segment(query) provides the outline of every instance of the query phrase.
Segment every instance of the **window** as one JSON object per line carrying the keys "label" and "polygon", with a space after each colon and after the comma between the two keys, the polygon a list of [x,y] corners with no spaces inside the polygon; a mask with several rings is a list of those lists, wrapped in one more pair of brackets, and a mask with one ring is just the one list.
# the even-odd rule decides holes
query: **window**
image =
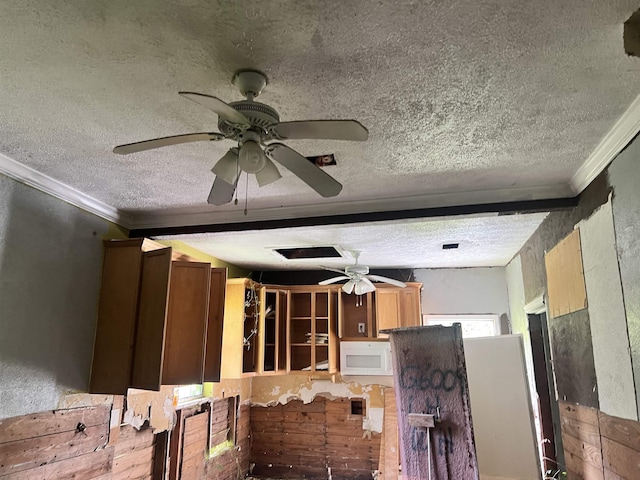
{"label": "window", "polygon": [[422,316],[422,324],[426,326],[435,325],[452,326],[454,322],[461,324],[463,338],[469,338],[495,336],[500,334],[500,325],[498,315],[444,315],[426,314]]}

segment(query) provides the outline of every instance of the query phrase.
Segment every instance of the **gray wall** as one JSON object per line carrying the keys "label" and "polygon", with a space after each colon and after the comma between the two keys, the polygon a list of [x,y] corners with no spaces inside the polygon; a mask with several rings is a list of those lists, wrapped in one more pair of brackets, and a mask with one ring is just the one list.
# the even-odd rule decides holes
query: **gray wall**
{"label": "gray wall", "polygon": [[[640,179],[640,137],[636,137],[634,141],[622,152],[618,156],[609,168],[609,174],[610,182],[614,188],[612,204],[619,265],[625,307],[636,393],[640,393],[640,191],[639,187]],[[637,395],[637,406],[640,413],[640,395]]]}
{"label": "gray wall", "polygon": [[492,268],[460,268],[438,269],[414,269],[415,280],[423,284],[422,299],[422,312],[426,314],[507,314],[509,307],[505,270],[502,266]]}
{"label": "gray wall", "polygon": [[108,222],[0,174],[0,304],[0,419],[57,407],[60,396],[68,391],[87,390],[93,346],[102,262],[102,238],[110,230]]}
{"label": "gray wall", "polygon": [[[636,395],[640,390],[640,188],[640,140],[638,136],[581,195],[578,207],[567,211],[551,213],[508,266],[510,292],[518,290],[518,272],[521,268],[523,297],[519,304],[531,302],[546,292],[544,253],[552,248],[578,225],[584,230],[583,257],[588,295],[588,308],[574,313],[549,320],[550,337],[554,358],[554,367],[559,398],[571,402],[603,409],[611,414],[635,419],[640,408]],[[620,388],[631,375],[636,388],[626,391],[622,400]],[[606,215],[608,207],[613,211],[613,232],[607,232]],[[527,324],[517,320],[514,324],[514,332],[526,332]],[[609,252],[603,238],[607,237],[616,250]],[[512,317],[526,321],[526,317],[512,310]],[[636,402],[636,411],[628,411],[629,401]],[[627,365],[630,360],[633,367],[632,374]],[[606,205],[612,193],[611,206]],[[621,319],[620,309],[625,309]]]}

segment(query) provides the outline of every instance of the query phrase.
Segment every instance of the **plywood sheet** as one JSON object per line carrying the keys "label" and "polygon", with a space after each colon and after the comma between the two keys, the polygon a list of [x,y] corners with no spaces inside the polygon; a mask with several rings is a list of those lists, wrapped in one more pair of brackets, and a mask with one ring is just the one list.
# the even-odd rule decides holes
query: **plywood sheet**
{"label": "plywood sheet", "polygon": [[576,229],[551,250],[545,254],[545,264],[547,276],[547,285],[549,300],[549,311],[551,318],[554,318],[587,308],[587,300],[583,269],[580,235],[580,230]]}

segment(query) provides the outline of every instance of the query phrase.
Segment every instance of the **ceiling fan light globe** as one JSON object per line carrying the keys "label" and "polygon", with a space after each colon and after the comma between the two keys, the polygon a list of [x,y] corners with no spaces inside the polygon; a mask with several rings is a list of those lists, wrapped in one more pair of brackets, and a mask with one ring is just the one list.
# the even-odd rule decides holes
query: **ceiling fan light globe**
{"label": "ceiling fan light globe", "polygon": [[351,294],[353,291],[356,284],[356,282],[352,280],[350,280],[342,286],[342,290],[347,294]]}
{"label": "ceiling fan light globe", "polygon": [[239,153],[239,165],[242,170],[248,173],[255,174],[263,169],[267,163],[267,159],[262,149],[259,144],[251,140],[247,140],[241,145]]}
{"label": "ceiling fan light globe", "polygon": [[238,177],[238,155],[234,149],[231,149],[213,166],[212,171],[217,177],[231,185],[235,185]]}
{"label": "ceiling fan light globe", "polygon": [[267,185],[276,181],[282,177],[279,171],[276,166],[270,159],[266,158],[265,164],[263,168],[255,174],[259,186],[261,187]]}

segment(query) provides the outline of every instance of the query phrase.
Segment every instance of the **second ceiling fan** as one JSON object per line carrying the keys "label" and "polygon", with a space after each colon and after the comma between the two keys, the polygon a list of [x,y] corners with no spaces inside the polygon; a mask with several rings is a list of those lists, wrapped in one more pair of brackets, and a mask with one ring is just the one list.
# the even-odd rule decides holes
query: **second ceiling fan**
{"label": "second ceiling fan", "polygon": [[355,264],[347,266],[342,270],[326,267],[322,269],[342,274],[338,276],[319,282],[319,285],[327,285],[339,282],[344,280],[348,280],[342,287],[342,291],[348,294],[354,293],[357,295],[361,295],[377,290],[373,282],[381,282],[390,284],[402,288],[406,287],[406,283],[387,277],[373,274],[369,274],[369,266],[359,265],[358,260],[360,255],[360,251],[353,251],[352,254],[355,260]]}
{"label": "second ceiling fan", "polygon": [[338,140],[363,141],[368,139],[368,130],[356,120],[316,120],[281,122],[277,111],[271,106],[254,101],[267,84],[267,78],[260,72],[253,70],[239,71],[234,77],[233,82],[246,99],[228,104],[213,96],[190,92],[179,92],[180,95],[213,111],[218,115],[218,132],[193,133],[159,138],[117,146],[113,151],[118,154],[128,154],[173,145],[192,142],[230,140],[237,142],[214,166],[212,171],[216,176],[207,201],[211,204],[222,205],[232,201],[241,171],[255,175],[260,187],[280,179],[281,175],[274,161],[292,172],[323,197],[337,196],[343,187],[340,183],[302,155],[279,141],[291,139]]}

